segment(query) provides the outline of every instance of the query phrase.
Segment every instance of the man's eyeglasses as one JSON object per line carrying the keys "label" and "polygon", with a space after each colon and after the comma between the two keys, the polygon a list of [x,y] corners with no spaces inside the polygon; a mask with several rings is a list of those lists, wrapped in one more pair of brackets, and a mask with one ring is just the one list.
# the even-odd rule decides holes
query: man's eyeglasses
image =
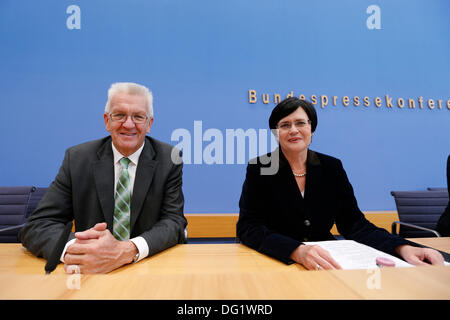
{"label": "man's eyeglasses", "polygon": [[[299,121],[295,121],[293,124],[297,129],[303,128],[308,126],[311,124],[311,120],[297,120]],[[278,124],[277,128],[281,130],[288,131],[292,126],[292,123],[288,122],[285,122]]]}
{"label": "man's eyeglasses", "polygon": [[146,115],[140,114],[134,114],[130,115],[125,114],[121,113],[112,113],[114,114],[109,114],[110,119],[115,122],[123,123],[127,121],[129,115],[131,118],[132,120],[135,124],[142,124],[146,122],[148,118]]}

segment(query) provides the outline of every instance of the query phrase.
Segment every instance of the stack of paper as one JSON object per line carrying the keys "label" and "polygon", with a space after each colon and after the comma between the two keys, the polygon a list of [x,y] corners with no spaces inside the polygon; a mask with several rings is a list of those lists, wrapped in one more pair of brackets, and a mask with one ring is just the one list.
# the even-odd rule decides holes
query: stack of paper
{"label": "stack of paper", "polygon": [[357,269],[370,269],[377,268],[376,261],[376,257],[383,257],[391,259],[395,262],[395,267],[412,267],[414,266],[396,257],[352,240],[329,240],[331,241],[308,242],[303,243],[307,245],[317,245],[328,251],[333,258],[337,261],[344,270]]}

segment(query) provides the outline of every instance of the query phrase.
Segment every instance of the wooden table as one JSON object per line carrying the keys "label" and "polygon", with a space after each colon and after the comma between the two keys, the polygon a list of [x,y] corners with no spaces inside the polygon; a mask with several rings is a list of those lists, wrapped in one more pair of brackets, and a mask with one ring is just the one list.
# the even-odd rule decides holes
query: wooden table
{"label": "wooden table", "polygon": [[[370,270],[305,271],[299,264],[287,265],[257,252],[241,244],[194,244],[178,245],[152,257],[143,260],[136,264],[128,265],[105,275],[65,275],[62,263],[51,275],[44,275],[45,260],[33,256],[19,244],[0,244],[0,299],[180,299],[184,300],[195,299],[203,300],[242,299],[288,300],[293,299],[450,299],[450,267],[442,266],[430,266],[410,268],[389,268]],[[450,252],[450,238],[431,238],[429,239],[412,239],[416,242],[435,247],[440,250]]]}

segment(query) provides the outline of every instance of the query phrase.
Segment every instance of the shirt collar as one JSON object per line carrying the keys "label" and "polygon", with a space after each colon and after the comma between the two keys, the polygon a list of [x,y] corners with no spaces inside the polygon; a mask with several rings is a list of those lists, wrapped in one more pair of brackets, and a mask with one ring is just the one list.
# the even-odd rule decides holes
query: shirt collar
{"label": "shirt collar", "polygon": [[[145,144],[145,140],[144,142],[140,148],[135,152],[129,156],[127,157],[133,164],[137,166],[139,158]],[[112,147],[114,158],[114,164],[115,164],[120,161],[121,158],[126,157],[120,153],[115,147],[113,141],[112,143]]]}

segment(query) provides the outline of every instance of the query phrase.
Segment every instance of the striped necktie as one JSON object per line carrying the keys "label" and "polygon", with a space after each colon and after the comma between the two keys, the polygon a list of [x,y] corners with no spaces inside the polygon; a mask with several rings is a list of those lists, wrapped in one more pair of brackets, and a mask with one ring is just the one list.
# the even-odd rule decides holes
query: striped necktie
{"label": "striped necktie", "polygon": [[127,240],[130,238],[130,205],[131,201],[130,182],[130,178],[128,172],[128,166],[130,162],[130,159],[124,157],[120,160],[121,168],[121,172],[116,186],[115,197],[114,221],[113,224],[113,234],[116,239],[120,241]]}

